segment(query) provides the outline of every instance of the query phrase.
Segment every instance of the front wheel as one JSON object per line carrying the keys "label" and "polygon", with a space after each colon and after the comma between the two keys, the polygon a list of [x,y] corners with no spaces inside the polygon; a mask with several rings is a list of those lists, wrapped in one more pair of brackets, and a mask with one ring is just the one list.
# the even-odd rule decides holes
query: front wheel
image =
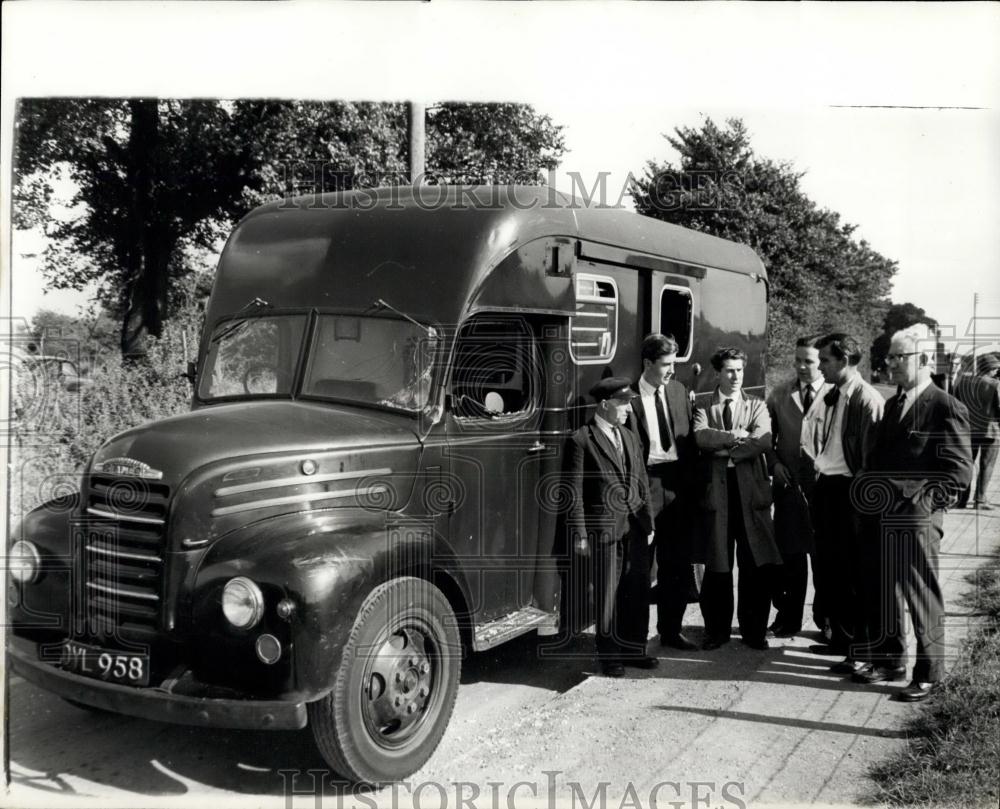
{"label": "front wheel", "polygon": [[461,667],[461,642],[453,611],[439,588],[421,579],[408,577],[391,580],[374,589],[362,605],[345,646],[332,691],[325,697],[308,705],[309,720],[317,747],[329,765],[341,775],[356,782],[379,784],[400,780],[412,774],[425,763],[440,742],[454,707]]}

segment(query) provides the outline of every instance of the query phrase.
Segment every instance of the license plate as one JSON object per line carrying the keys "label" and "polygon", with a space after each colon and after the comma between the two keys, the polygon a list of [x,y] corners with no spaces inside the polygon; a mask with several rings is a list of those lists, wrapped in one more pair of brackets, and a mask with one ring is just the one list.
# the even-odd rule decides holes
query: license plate
{"label": "license plate", "polygon": [[60,648],[57,664],[64,670],[114,683],[136,686],[146,686],[149,682],[149,654],[130,653],[105,649],[73,641],[65,641]]}

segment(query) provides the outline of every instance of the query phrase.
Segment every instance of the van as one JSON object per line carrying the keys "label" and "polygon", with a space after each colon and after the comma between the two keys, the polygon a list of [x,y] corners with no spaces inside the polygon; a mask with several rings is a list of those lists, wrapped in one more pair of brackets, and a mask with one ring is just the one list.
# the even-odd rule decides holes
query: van
{"label": "van", "polygon": [[192,411],[125,431],[104,443],[85,468],[78,502],[54,501],[31,512],[15,530],[11,556],[13,632],[8,657],[22,677],[77,704],[188,725],[252,729],[311,728],[320,752],[341,777],[378,784],[408,777],[428,759],[445,731],[455,700],[464,652],[479,652],[528,632],[552,634],[569,621],[561,588],[569,567],[560,528],[567,504],[561,464],[565,439],[593,413],[587,391],[604,375],[639,377],[641,338],[652,330],[673,333],[679,344],[677,376],[696,397],[714,388],[707,360],[718,345],[738,345],[751,357],[745,383],[749,392],[763,392],[767,294],[766,271],[751,248],[621,210],[584,208],[548,187],[424,187],[301,197],[259,207],[238,223],[220,258],[195,365]]}

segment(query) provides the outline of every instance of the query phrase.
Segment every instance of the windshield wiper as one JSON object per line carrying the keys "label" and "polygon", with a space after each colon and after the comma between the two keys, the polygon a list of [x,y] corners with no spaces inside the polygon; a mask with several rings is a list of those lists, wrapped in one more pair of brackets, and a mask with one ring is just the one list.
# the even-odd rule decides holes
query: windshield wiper
{"label": "windshield wiper", "polygon": [[[214,345],[232,334],[244,328],[247,324],[249,320],[243,319],[235,322],[225,328],[212,337],[209,345]],[[255,297],[234,314],[238,315],[249,309],[262,309],[271,308],[271,304],[265,300],[259,297]]]}
{"label": "windshield wiper", "polygon": [[437,334],[436,330],[421,323],[409,315],[401,311],[381,298],[377,298],[373,303],[373,307],[388,309],[410,322],[419,328],[429,337],[436,338]]}

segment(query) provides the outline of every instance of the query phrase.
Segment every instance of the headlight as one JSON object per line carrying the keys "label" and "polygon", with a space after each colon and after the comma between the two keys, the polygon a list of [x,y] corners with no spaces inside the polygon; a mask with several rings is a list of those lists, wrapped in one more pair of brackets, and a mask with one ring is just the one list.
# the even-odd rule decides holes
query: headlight
{"label": "headlight", "polygon": [[263,596],[258,586],[251,579],[244,577],[237,577],[230,580],[224,587],[222,599],[222,608],[225,616],[230,623],[236,627],[243,629],[251,627],[259,622],[263,613]]}
{"label": "headlight", "polygon": [[41,563],[40,555],[35,545],[27,541],[17,541],[12,545],[8,560],[8,564],[13,580],[21,584],[31,583],[39,579]]}

